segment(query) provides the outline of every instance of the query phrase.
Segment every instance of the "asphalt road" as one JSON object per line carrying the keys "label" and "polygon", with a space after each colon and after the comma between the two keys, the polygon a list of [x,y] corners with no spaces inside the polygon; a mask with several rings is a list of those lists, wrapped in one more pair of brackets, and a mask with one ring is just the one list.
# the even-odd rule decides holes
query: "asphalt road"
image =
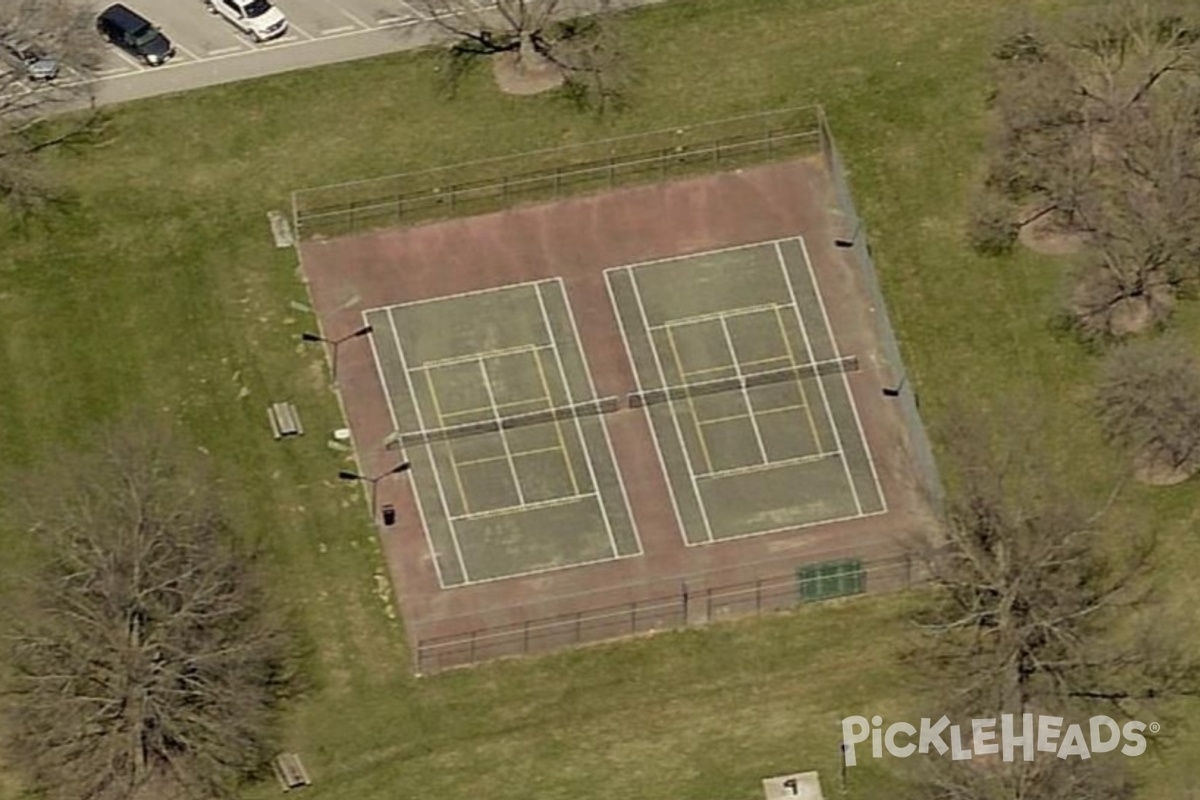
{"label": "asphalt road", "polygon": [[[164,66],[149,67],[115,47],[107,46],[104,66],[94,80],[96,101],[100,104],[111,104],[285,72],[293,70],[423,47],[448,39],[445,31],[422,15],[419,0],[410,5],[402,0],[275,0],[275,4],[287,15],[290,25],[288,35],[268,43],[255,43],[222,18],[210,13],[202,0],[121,0],[159,26],[176,45],[178,55]],[[665,0],[616,0],[615,7],[633,7]],[[97,13],[114,0],[88,0]]]}

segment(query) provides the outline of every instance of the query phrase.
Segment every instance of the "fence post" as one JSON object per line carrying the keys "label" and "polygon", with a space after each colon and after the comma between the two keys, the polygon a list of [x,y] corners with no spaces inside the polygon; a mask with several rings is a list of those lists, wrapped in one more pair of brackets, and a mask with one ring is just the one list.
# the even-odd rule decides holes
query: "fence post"
{"label": "fence post", "polygon": [[756,579],[755,587],[756,607],[756,613],[761,613],[761,585],[762,581],[761,578]]}
{"label": "fence post", "polygon": [[523,624],[523,641],[522,654],[528,654],[529,650],[529,621],[527,618]]}
{"label": "fence post", "polygon": [[712,592],[711,588],[706,588],[706,621],[711,621],[712,617]]}
{"label": "fence post", "polygon": [[476,640],[477,630],[473,630],[470,635],[469,658],[470,662],[474,663],[476,659]]}
{"label": "fence post", "polygon": [[579,644],[581,641],[581,632],[582,612],[576,612],[575,617],[576,617],[575,634],[575,644]]}
{"label": "fence post", "polygon": [[456,184],[452,184],[449,188],[450,198],[450,207],[452,211],[455,209],[456,204],[457,186]]}
{"label": "fence post", "polygon": [[556,197],[560,194],[561,188],[561,167],[555,167],[554,176],[554,193]]}
{"label": "fence post", "polygon": [[608,188],[612,189],[615,183],[615,171],[614,158],[611,154],[608,159]]}
{"label": "fence post", "polygon": [[714,141],[713,152],[714,157],[713,162],[714,167],[718,167],[720,163],[720,144],[719,140]]}
{"label": "fence post", "polygon": [[767,153],[769,158],[773,153],[773,144],[774,130],[768,130],[766,141],[767,141]]}
{"label": "fence post", "polygon": [[689,621],[688,608],[689,596],[687,584],[685,580],[681,585],[682,615],[682,623],[683,627],[687,626]]}
{"label": "fence post", "polygon": [[636,626],[637,610],[638,604],[636,600],[631,604],[630,619],[630,632],[631,634],[636,632]]}

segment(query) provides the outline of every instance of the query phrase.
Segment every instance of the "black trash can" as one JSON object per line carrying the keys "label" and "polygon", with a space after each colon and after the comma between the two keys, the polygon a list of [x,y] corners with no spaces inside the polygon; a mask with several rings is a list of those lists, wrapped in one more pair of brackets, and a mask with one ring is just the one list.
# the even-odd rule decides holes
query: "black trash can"
{"label": "black trash can", "polygon": [[389,504],[382,507],[382,513],[383,521],[386,526],[390,526],[394,525],[396,518],[396,514],[394,506]]}

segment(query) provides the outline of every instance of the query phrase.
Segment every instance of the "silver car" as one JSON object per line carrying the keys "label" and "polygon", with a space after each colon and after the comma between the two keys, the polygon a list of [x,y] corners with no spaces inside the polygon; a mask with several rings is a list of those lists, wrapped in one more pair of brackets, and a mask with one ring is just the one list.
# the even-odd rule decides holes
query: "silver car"
{"label": "silver car", "polygon": [[58,76],[60,67],[56,59],[40,51],[37,47],[18,38],[0,33],[0,57],[7,61],[13,66],[23,71],[30,80],[46,81],[52,80]]}

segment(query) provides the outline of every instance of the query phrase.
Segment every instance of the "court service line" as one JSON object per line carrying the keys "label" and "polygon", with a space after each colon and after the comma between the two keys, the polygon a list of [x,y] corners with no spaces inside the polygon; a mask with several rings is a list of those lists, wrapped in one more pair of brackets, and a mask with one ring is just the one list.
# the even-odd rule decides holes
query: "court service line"
{"label": "court service line", "polygon": [[[561,448],[557,447],[549,447],[545,448],[538,448],[520,451],[513,454],[513,459],[528,456],[533,456],[548,453],[561,453]],[[465,460],[458,462],[462,466],[466,466],[491,463],[505,459],[505,455],[499,455]],[[577,487],[572,496],[580,494]]]}
{"label": "court service line", "polygon": [[605,271],[620,270],[631,270],[637,268],[721,254],[756,248],[765,248],[778,245],[779,243],[795,241],[798,237],[792,236],[712,249],[689,254],[678,255],[641,261],[610,268]]}
{"label": "court service line", "polygon": [[529,503],[525,503],[461,515],[452,518],[456,520],[476,520],[533,511],[551,507],[573,504],[589,498],[596,498],[596,492],[570,496],[560,497]]}
{"label": "court service line", "polygon": [[424,371],[429,371],[459,364],[475,362],[484,358],[500,358],[548,348],[548,344],[527,344],[507,348],[503,348],[427,361],[420,365],[413,368],[413,372]]}
{"label": "court service line", "polygon": [[[459,544],[453,516],[450,512],[432,443],[428,441],[425,445],[430,462],[441,505],[448,521],[452,543],[465,582],[470,582],[469,572]],[[421,410],[419,397],[415,390],[394,317],[394,308],[387,311],[394,341],[408,388],[413,401],[413,407],[417,417],[419,426],[423,429],[428,430]],[[433,552],[437,552],[436,548],[432,548]],[[464,505],[466,498],[462,498]]]}
{"label": "court service line", "polygon": [[[447,442],[446,447],[464,512],[470,513],[469,502],[461,476],[458,461],[453,451],[452,445]],[[433,372],[423,372],[434,406],[434,412],[436,416],[436,421],[439,428],[444,425],[447,415],[443,412],[432,377]],[[417,401],[414,395],[414,406]]]}
{"label": "court service line", "polygon": [[501,424],[501,418],[498,410],[495,406],[495,399],[485,361],[481,358],[478,362],[481,374],[484,380],[484,384],[489,400],[493,407],[493,418],[497,423],[500,439],[509,463],[509,469],[517,494],[519,502],[523,505],[525,501],[519,478],[516,471],[515,463],[512,459],[511,451],[504,428]]}
{"label": "court service line", "polygon": [[722,320],[729,317],[746,316],[775,310],[777,306],[785,304],[769,303],[727,310],[718,311],[687,317],[673,318],[667,322],[651,326],[651,330],[657,330],[669,327],[678,327],[712,321]]}
{"label": "court service line", "polygon": [[[714,540],[712,529],[693,469],[689,450],[683,436],[675,409],[675,400],[668,395],[667,400],[676,434],[685,456],[687,472],[705,525],[705,530],[710,542]],[[649,322],[637,282],[636,275],[627,268],[642,323],[648,326]],[[658,351],[652,336],[648,334],[650,346],[660,381],[667,387],[666,377]]]}
{"label": "court service line", "polygon": [[[596,495],[609,540],[613,556],[618,555],[619,551],[611,524],[603,503],[603,498],[599,497],[600,488],[587,441],[583,434],[581,420],[576,416],[574,423],[579,444],[583,451],[593,491]],[[537,294],[543,325],[549,339],[552,343],[558,370],[569,403],[574,404],[575,398],[565,369],[557,339],[550,323],[548,311],[539,284]],[[565,305],[570,309],[569,300],[565,292],[565,286],[560,283],[558,287]],[[564,449],[563,456],[570,470],[569,457],[563,441]],[[577,348],[582,354],[582,346],[576,333]],[[543,371],[542,378],[545,385],[545,376]],[[541,366],[539,359],[539,371]]]}
{"label": "court service line", "polygon": [[699,475],[697,479],[713,479],[742,474],[758,472],[819,461],[845,455],[838,451],[829,451],[804,456],[800,456],[776,461],[716,471]]}
{"label": "court service line", "polygon": [[[797,372],[796,383],[800,391],[804,410],[810,425],[810,430],[812,434],[815,447],[820,451],[823,445],[820,434],[815,425],[811,407],[801,376]],[[796,359],[783,320],[782,311],[777,308],[776,317],[780,334],[786,350],[791,367],[799,370],[800,364]],[[794,314],[799,318],[799,310],[793,307]],[[815,357],[811,360],[815,363]]]}
{"label": "court service line", "polygon": [[[863,449],[867,457],[872,476],[884,511],[888,509],[882,485],[879,480],[876,468],[849,382],[847,374],[842,373],[843,384],[853,413]],[[840,357],[839,350],[815,272],[803,237],[797,237],[813,286],[835,357]]]}
{"label": "court service line", "polygon": [[[806,349],[810,359],[814,364],[818,361],[811,344],[790,276],[787,271],[787,263],[780,245],[776,243],[776,250],[780,269],[784,276],[794,304],[794,311],[800,326]],[[818,374],[815,378],[827,417],[833,433],[835,445],[838,451],[844,452],[844,448],[837,423],[832,414],[822,377]],[[859,515],[862,515],[862,505],[847,462],[843,456],[842,465]]]}
{"label": "court service line", "polygon": [[740,364],[738,354],[724,316],[720,321],[725,340],[733,361],[733,365],[741,386],[741,392],[749,414],[751,423],[761,456],[761,463],[768,463],[769,460],[758,424],[756,414]]}
{"label": "court service line", "polygon": [[385,307],[388,310],[428,304],[438,302],[487,294],[495,294],[513,291],[535,285],[545,280],[539,279],[514,283],[496,287],[491,287],[410,301]]}
{"label": "court service line", "polygon": [[[436,556],[438,551],[432,540],[416,480],[412,480],[411,483],[422,528],[432,559],[440,587],[445,588],[445,584],[438,558]],[[392,430],[398,433],[400,429],[392,397],[387,382],[383,373],[382,363],[373,335],[368,338],[381,388],[385,397],[387,406],[392,423]],[[368,312],[364,311],[362,317],[364,325],[369,324]],[[392,327],[390,314],[387,314],[389,327]]]}
{"label": "court service line", "polygon": [[[706,471],[712,471],[712,461],[701,423],[701,419],[696,409],[693,395],[687,391],[686,397],[692,418],[692,423],[696,430],[697,438],[700,444],[700,448],[704,458]],[[676,365],[685,393],[688,385],[688,377],[691,373],[684,369],[683,362],[674,338],[672,328],[668,327],[667,332],[669,342],[671,347],[672,357]],[[650,345],[654,346],[652,338]],[[662,379],[665,381],[665,374]]]}

